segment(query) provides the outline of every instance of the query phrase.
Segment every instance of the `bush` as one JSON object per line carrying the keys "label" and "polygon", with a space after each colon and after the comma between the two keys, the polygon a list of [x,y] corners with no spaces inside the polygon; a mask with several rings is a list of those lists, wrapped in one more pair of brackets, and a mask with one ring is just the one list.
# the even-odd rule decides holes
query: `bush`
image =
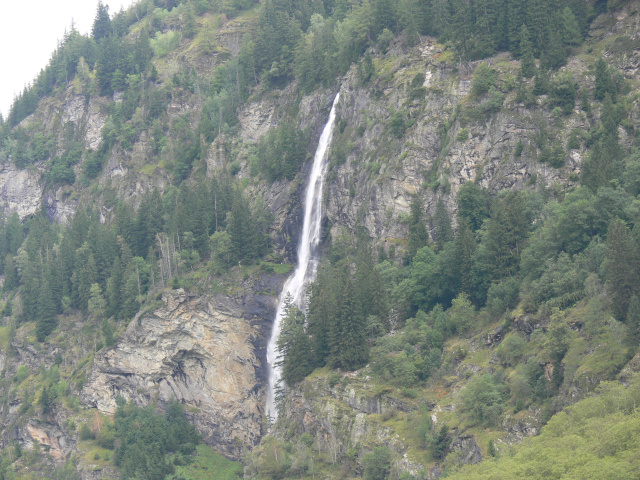
{"label": "bush", "polygon": [[95,437],[93,433],[87,424],[85,422],[80,429],[79,436],[81,441],[93,440]]}
{"label": "bush", "polygon": [[461,393],[462,401],[462,410],[469,415],[471,419],[476,423],[487,426],[492,426],[497,424],[503,408],[503,400],[501,390],[490,374],[486,374],[473,377]]}
{"label": "bush", "polygon": [[391,467],[391,451],[385,446],[381,446],[379,447],[375,447],[373,451],[367,454],[363,457],[364,475],[365,480],[387,480]]}
{"label": "bush", "polygon": [[497,73],[484,62],[482,62],[476,69],[472,82],[471,92],[474,96],[478,97],[489,91],[491,87],[495,87],[497,79]]}
{"label": "bush", "polygon": [[390,128],[391,132],[394,136],[398,138],[402,138],[408,128],[408,122],[405,110],[400,111],[395,113],[391,120],[390,124]]}

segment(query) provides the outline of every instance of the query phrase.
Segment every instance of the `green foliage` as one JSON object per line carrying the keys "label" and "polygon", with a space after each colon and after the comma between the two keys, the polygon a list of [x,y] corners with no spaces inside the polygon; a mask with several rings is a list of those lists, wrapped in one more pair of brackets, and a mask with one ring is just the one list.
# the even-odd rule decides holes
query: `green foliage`
{"label": "green foliage", "polygon": [[551,88],[551,97],[553,104],[560,106],[564,114],[567,115],[572,113],[575,103],[577,92],[577,86],[570,73],[565,72],[557,76],[552,83]]}
{"label": "green foliage", "polygon": [[294,385],[302,380],[313,371],[314,367],[313,359],[310,354],[311,350],[311,341],[305,331],[305,315],[292,303],[291,296],[284,299],[285,304],[280,336],[278,337],[277,346],[281,358],[282,378],[288,385]]}
{"label": "green foliage", "polygon": [[496,383],[493,377],[488,374],[473,377],[461,393],[462,405],[462,411],[467,414],[472,422],[487,426],[492,426],[496,425],[501,414],[504,402],[502,390],[502,386]]}
{"label": "green foliage", "polygon": [[141,408],[130,404],[120,405],[116,411],[114,427],[117,444],[113,458],[116,465],[120,468],[121,478],[125,479],[141,477],[151,479],[164,480],[166,475],[174,472],[173,466],[167,462],[166,453],[171,452],[179,452],[186,455],[194,453],[200,438],[195,429],[187,420],[179,403],[173,401],[168,404],[166,414],[162,415],[156,413],[152,407]]}
{"label": "green foliage", "polygon": [[289,123],[284,122],[268,134],[261,143],[258,154],[260,169],[269,181],[274,181],[282,178],[293,179],[306,158],[308,138],[304,132]]}
{"label": "green foliage", "polygon": [[389,124],[391,134],[398,138],[402,138],[409,127],[409,122],[406,110],[402,110],[393,114]]}
{"label": "green foliage", "polygon": [[368,453],[363,457],[364,475],[365,480],[385,480],[387,479],[391,469],[391,462],[392,458],[391,451],[385,446],[374,447],[372,452]]}
{"label": "green foliage", "polygon": [[474,96],[478,97],[488,92],[491,88],[496,86],[497,78],[497,72],[484,62],[482,62],[475,70],[472,82],[471,92]]}
{"label": "green foliage", "polygon": [[[190,457],[186,457],[174,454],[173,463],[175,467],[175,477],[187,480],[208,480],[214,475],[217,480],[236,480],[242,477],[243,473],[243,468],[242,464],[228,459],[214,451],[209,447],[203,444],[199,444],[196,449],[196,454]],[[185,465],[178,465],[181,463],[185,463]]]}
{"label": "green foliage", "polygon": [[560,478],[603,478],[618,479],[637,478],[640,457],[638,436],[640,421],[635,406],[640,399],[639,383],[637,375],[627,388],[616,381],[601,384],[600,395],[585,399],[553,416],[539,435],[526,440],[513,449],[511,454],[495,459],[489,459],[477,465],[464,467],[461,472],[448,476],[453,479],[518,479],[531,478],[531,471],[542,477],[556,476]]}

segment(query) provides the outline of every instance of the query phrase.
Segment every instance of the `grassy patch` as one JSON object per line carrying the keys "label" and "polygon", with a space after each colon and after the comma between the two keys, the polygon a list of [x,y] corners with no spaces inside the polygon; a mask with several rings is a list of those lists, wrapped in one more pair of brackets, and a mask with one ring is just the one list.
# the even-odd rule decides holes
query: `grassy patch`
{"label": "grassy patch", "polygon": [[9,342],[10,328],[11,327],[8,326],[4,327],[0,327],[0,348],[1,348],[5,349],[9,347]]}
{"label": "grassy patch", "polygon": [[176,466],[175,473],[171,478],[175,477],[187,480],[207,480],[215,478],[217,480],[236,480],[243,477],[243,467],[241,463],[232,461],[224,457],[213,450],[207,445],[202,444],[197,447],[197,454],[191,458],[191,464],[184,466]]}
{"label": "grassy patch", "polygon": [[262,262],[260,266],[263,271],[267,273],[287,274],[293,269],[294,265],[288,264],[284,264],[268,262]]}

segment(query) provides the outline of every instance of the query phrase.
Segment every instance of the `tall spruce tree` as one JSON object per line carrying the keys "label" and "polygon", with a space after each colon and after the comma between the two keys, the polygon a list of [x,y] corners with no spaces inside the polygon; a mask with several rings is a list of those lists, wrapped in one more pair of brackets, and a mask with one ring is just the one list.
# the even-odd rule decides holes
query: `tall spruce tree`
{"label": "tall spruce tree", "polygon": [[57,325],[56,308],[51,289],[47,281],[43,280],[41,283],[38,294],[37,305],[37,315],[36,328],[35,330],[38,341],[43,342],[48,335],[56,329]]}
{"label": "tall spruce tree", "polygon": [[535,74],[535,59],[533,51],[533,46],[531,41],[529,32],[525,24],[523,24],[520,33],[520,49],[521,71],[522,77],[529,78]]}
{"label": "tall spruce tree", "polygon": [[453,240],[454,238],[453,230],[450,217],[441,196],[436,204],[436,209],[432,220],[433,236],[438,250],[442,250],[444,244]]}
{"label": "tall spruce tree", "polygon": [[421,199],[417,196],[415,196],[410,205],[409,230],[407,248],[409,257],[412,258],[419,249],[428,244],[429,238],[423,216],[423,205]]}
{"label": "tall spruce tree", "polygon": [[620,220],[616,220],[609,226],[606,244],[606,268],[607,290],[612,301],[612,309],[616,318],[622,320],[626,317],[632,296],[639,291],[640,283],[640,251],[627,226]]}

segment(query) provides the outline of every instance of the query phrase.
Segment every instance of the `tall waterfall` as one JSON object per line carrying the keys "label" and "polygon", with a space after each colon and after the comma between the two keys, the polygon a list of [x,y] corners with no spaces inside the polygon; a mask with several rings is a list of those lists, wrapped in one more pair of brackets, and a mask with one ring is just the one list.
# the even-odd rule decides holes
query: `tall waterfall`
{"label": "tall waterfall", "polygon": [[277,343],[281,330],[284,313],[284,300],[289,294],[294,304],[304,311],[305,292],[310,283],[316,279],[318,261],[317,251],[320,240],[322,212],[322,197],[323,187],[327,165],[327,152],[332,138],[332,134],[335,118],[335,111],[339,98],[339,93],[333,102],[328,121],[323,129],[315,155],[305,197],[304,219],[298,249],[298,263],[294,272],[286,282],[280,297],[271,337],[267,347],[267,361],[269,365],[269,380],[266,404],[266,414],[274,421],[277,417],[277,411],[275,403],[275,394],[276,388],[281,378],[281,367],[276,365],[279,359]]}

